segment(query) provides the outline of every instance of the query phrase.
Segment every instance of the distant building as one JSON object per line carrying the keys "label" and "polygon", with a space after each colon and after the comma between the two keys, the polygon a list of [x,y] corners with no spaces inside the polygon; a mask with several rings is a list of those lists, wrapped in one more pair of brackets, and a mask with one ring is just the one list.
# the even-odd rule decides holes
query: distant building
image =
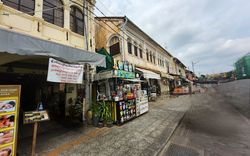
{"label": "distant building", "polygon": [[235,64],[235,70],[236,78],[239,79],[243,79],[250,78],[250,53],[247,54],[238,60]]}

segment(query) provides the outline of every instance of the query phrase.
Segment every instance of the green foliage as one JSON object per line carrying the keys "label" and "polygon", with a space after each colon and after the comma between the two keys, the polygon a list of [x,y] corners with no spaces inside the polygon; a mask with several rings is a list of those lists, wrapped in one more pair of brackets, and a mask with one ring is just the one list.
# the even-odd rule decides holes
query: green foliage
{"label": "green foliage", "polygon": [[103,119],[104,122],[110,121],[111,119],[111,113],[109,105],[110,104],[104,101],[98,103],[100,115],[100,118]]}
{"label": "green foliage", "polygon": [[100,113],[98,103],[92,103],[91,108],[93,115],[93,116],[98,117],[100,116]]}

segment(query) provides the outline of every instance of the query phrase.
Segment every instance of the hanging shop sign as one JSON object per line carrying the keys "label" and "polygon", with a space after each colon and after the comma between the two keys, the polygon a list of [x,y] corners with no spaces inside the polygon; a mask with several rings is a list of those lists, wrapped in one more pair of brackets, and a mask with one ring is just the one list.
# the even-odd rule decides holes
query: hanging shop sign
{"label": "hanging shop sign", "polygon": [[176,74],[175,68],[173,66],[169,65],[169,73],[172,74]]}
{"label": "hanging shop sign", "polygon": [[135,73],[121,70],[110,70],[112,71],[107,71],[99,73],[98,73],[94,76],[94,80],[96,81],[101,80],[112,78],[118,77],[121,78],[130,79],[134,79],[135,77]]}
{"label": "hanging shop sign", "polygon": [[130,72],[121,70],[115,70],[114,73],[115,76],[118,77],[129,79],[131,79],[135,78],[135,73],[134,72]]}
{"label": "hanging shop sign", "polygon": [[49,59],[49,63],[48,72],[47,81],[54,82],[65,83],[82,84],[83,79],[83,75],[84,67],[83,65],[70,64],[64,63],[60,61],[56,60],[52,58]]}
{"label": "hanging shop sign", "polygon": [[106,71],[96,74],[95,73],[94,80],[98,81],[96,80],[99,80],[108,79],[113,77],[113,70],[109,70],[111,71]]}
{"label": "hanging shop sign", "polygon": [[16,155],[17,135],[18,118],[19,106],[20,96],[21,86],[17,85],[0,85],[0,153],[6,154],[14,156]]}
{"label": "hanging shop sign", "polygon": [[28,124],[38,122],[44,121],[48,121],[49,120],[49,116],[46,110],[42,110],[40,111],[36,111],[24,112],[24,124]]}

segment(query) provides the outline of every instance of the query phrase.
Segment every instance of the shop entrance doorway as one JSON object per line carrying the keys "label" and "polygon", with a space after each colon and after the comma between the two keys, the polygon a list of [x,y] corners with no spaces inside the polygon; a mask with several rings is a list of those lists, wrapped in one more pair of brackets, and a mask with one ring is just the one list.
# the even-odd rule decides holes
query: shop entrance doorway
{"label": "shop entrance doorway", "polygon": [[[62,135],[75,128],[82,127],[83,125],[81,121],[75,122],[70,124],[70,120],[66,120],[65,114],[66,100],[66,92],[71,92],[66,90],[66,85],[64,84],[49,82],[47,82],[48,58],[37,58],[33,59],[29,59],[12,62],[7,63],[0,66],[0,85],[21,85],[21,93],[19,118],[18,127],[18,144],[17,153],[26,153],[23,151],[30,151],[31,147],[32,134],[33,130],[33,124],[23,125],[23,113],[28,111],[32,111],[37,109],[38,103],[42,102],[44,107],[48,112],[51,121],[47,121],[39,123],[38,134],[38,138],[41,136],[45,137],[49,137],[53,138],[59,135]],[[81,91],[79,88],[79,92]]]}

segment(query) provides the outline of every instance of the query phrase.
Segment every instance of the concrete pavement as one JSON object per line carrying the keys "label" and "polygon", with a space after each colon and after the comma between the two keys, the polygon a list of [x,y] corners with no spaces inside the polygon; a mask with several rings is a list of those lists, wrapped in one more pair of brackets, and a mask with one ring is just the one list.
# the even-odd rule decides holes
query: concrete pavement
{"label": "concrete pavement", "polygon": [[[158,153],[164,146],[172,134],[190,105],[190,98],[186,96],[175,98],[165,98],[161,97],[157,102],[151,102],[149,112],[121,126],[114,126],[111,128],[97,128],[91,127],[86,129],[81,133],[79,128],[77,131],[71,132],[70,131],[65,134],[58,132],[57,136],[41,137],[37,140],[40,140],[37,146],[37,152],[41,155],[69,155],[73,156],[92,155],[125,155],[157,155]],[[29,155],[29,152],[24,150],[19,155]]]}
{"label": "concrete pavement", "polygon": [[224,96],[228,103],[229,103],[232,105],[240,112],[248,118],[250,119],[250,79],[242,79],[244,80],[239,80],[226,83],[222,83],[217,87],[216,88],[220,93],[220,94]]}
{"label": "concrete pavement", "polygon": [[[220,86],[214,88],[210,88],[206,94],[202,94],[194,95],[191,101],[192,105],[188,112],[186,114],[182,122],[175,132],[173,136],[168,143],[160,155],[163,156],[194,156],[198,155],[205,156],[246,156],[250,155],[250,125],[249,120],[234,108],[228,101],[228,100],[221,91]],[[227,90],[227,94],[229,92],[233,90]]]}
{"label": "concrete pavement", "polygon": [[149,156],[156,155],[164,145],[174,131],[178,124],[180,120],[190,105],[186,98],[180,96],[179,98],[168,100],[165,99],[159,100],[155,103],[150,103],[150,111],[146,114],[127,123],[119,127],[115,126],[105,133],[104,133],[99,136],[92,139],[85,143],[80,143],[79,145],[72,147],[72,149],[63,152],[59,154],[63,156],[70,155],[74,156],[87,155],[108,155],[106,156],[115,155],[117,156],[122,155],[147,155]]}

